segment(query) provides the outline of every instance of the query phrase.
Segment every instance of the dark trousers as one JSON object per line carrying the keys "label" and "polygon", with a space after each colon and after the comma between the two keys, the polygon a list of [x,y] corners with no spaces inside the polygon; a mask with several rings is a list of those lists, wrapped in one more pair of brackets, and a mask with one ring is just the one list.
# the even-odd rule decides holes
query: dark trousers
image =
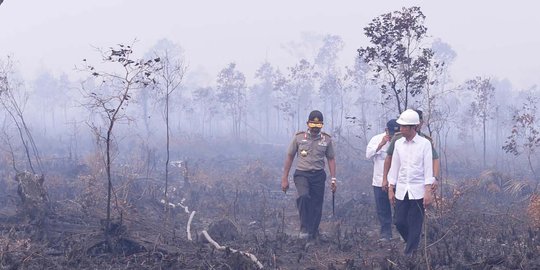
{"label": "dark trousers", "polygon": [[392,231],[391,227],[392,223],[392,215],[390,202],[388,198],[388,192],[383,191],[381,187],[373,186],[375,201],[376,206],[376,210],[380,226],[380,236],[383,238],[392,239]]}
{"label": "dark trousers", "polygon": [[313,236],[317,235],[322,213],[322,208],[324,197],[326,174],[324,170],[312,171],[302,171],[296,170],[294,174],[294,182],[298,193],[297,206],[299,213],[301,225],[301,231],[306,232]]}
{"label": "dark trousers", "polygon": [[396,199],[395,214],[395,222],[396,228],[402,237],[406,242],[405,254],[410,254],[416,250],[417,250],[419,245],[424,217],[423,199],[415,200],[410,200],[407,193],[403,200]]}

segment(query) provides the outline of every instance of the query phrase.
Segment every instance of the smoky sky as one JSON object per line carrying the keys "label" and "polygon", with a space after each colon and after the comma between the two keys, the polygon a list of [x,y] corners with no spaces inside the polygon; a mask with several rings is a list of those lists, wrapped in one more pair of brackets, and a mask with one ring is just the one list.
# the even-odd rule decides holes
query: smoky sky
{"label": "smoky sky", "polygon": [[149,49],[160,40],[166,38],[180,45],[185,51],[185,58],[191,70],[204,71],[211,77],[233,60],[249,78],[263,61],[268,61],[276,66],[285,67],[294,63],[301,57],[313,57],[318,37],[329,34],[341,36],[346,45],[339,58],[343,66],[352,64],[358,47],[368,45],[362,29],[375,17],[405,7],[420,6],[427,18],[426,25],[432,38],[440,40],[450,45],[457,55],[451,70],[454,82],[459,83],[477,75],[508,79],[516,89],[524,89],[538,83],[540,71],[540,40],[537,29],[540,24],[539,3],[535,1],[397,1],[329,1],[315,0],[286,1],[282,0],[266,1],[241,0],[213,1],[164,1],[117,0],[87,1],[57,0],[45,1],[31,0],[5,0],[0,7],[0,52],[2,56],[11,55],[17,60],[19,69],[27,79],[31,79],[43,69],[58,74],[62,73],[73,74],[74,67],[81,59],[96,56],[94,47],[108,47],[120,43],[129,43],[136,39],[136,46],[141,54]]}

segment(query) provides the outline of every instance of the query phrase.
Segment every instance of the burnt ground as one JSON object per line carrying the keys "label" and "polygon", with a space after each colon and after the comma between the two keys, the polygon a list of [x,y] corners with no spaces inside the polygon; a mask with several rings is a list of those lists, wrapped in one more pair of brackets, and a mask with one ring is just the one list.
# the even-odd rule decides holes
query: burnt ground
{"label": "burnt ground", "polygon": [[[247,156],[229,151],[227,155],[205,155],[204,149],[172,167],[168,200],[171,206],[165,207],[163,199],[163,176],[144,159],[125,165],[116,165],[111,229],[105,234],[106,195],[105,177],[91,157],[79,162],[71,160],[45,160],[47,171],[44,182],[48,195],[48,209],[45,217],[37,222],[22,205],[14,177],[6,170],[0,182],[0,268],[5,269],[257,269],[257,264],[246,256],[230,249],[252,253],[266,269],[540,269],[540,233],[534,222],[539,203],[530,199],[530,192],[513,193],[504,188],[504,182],[491,175],[448,180],[443,183],[443,194],[438,196],[437,204],[428,211],[420,251],[412,257],[403,256],[404,243],[398,237],[388,242],[380,242],[370,182],[371,164],[353,157],[358,153],[343,153],[338,164],[340,180],[335,200],[335,215],[332,215],[332,194],[326,190],[320,239],[313,241],[298,239],[298,218],[296,210],[294,184],[286,195],[279,191],[283,147],[259,146]],[[215,241],[226,248],[219,250],[205,240],[202,231],[206,229]],[[191,211],[196,211],[190,224],[192,241],[188,240],[187,227]]]}

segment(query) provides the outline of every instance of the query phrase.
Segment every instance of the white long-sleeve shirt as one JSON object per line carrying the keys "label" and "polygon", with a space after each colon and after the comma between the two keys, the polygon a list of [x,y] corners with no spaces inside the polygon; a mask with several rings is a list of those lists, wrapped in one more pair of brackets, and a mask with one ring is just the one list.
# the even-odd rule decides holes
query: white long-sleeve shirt
{"label": "white long-sleeve shirt", "polygon": [[384,165],[384,161],[387,155],[387,149],[389,146],[390,142],[388,142],[377,151],[377,147],[382,140],[386,133],[382,133],[376,135],[371,138],[366,148],[366,159],[372,159],[374,163],[373,172],[372,185],[378,187],[382,187],[383,175]]}
{"label": "white long-sleeve shirt", "polygon": [[395,143],[395,149],[392,158],[391,168],[388,174],[388,178],[389,184],[396,186],[395,199],[403,200],[408,192],[408,198],[412,200],[422,199],[424,197],[425,185],[433,184],[435,180],[433,176],[432,149],[430,141],[423,137],[416,134],[411,141],[407,141],[405,137],[398,139]]}

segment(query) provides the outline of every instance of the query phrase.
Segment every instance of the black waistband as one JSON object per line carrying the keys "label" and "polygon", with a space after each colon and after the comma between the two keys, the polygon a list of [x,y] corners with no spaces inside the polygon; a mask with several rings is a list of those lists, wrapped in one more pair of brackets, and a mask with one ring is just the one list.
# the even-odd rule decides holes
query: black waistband
{"label": "black waistband", "polygon": [[296,169],[295,174],[307,174],[316,175],[321,173],[325,171],[322,169],[318,170],[297,170]]}

